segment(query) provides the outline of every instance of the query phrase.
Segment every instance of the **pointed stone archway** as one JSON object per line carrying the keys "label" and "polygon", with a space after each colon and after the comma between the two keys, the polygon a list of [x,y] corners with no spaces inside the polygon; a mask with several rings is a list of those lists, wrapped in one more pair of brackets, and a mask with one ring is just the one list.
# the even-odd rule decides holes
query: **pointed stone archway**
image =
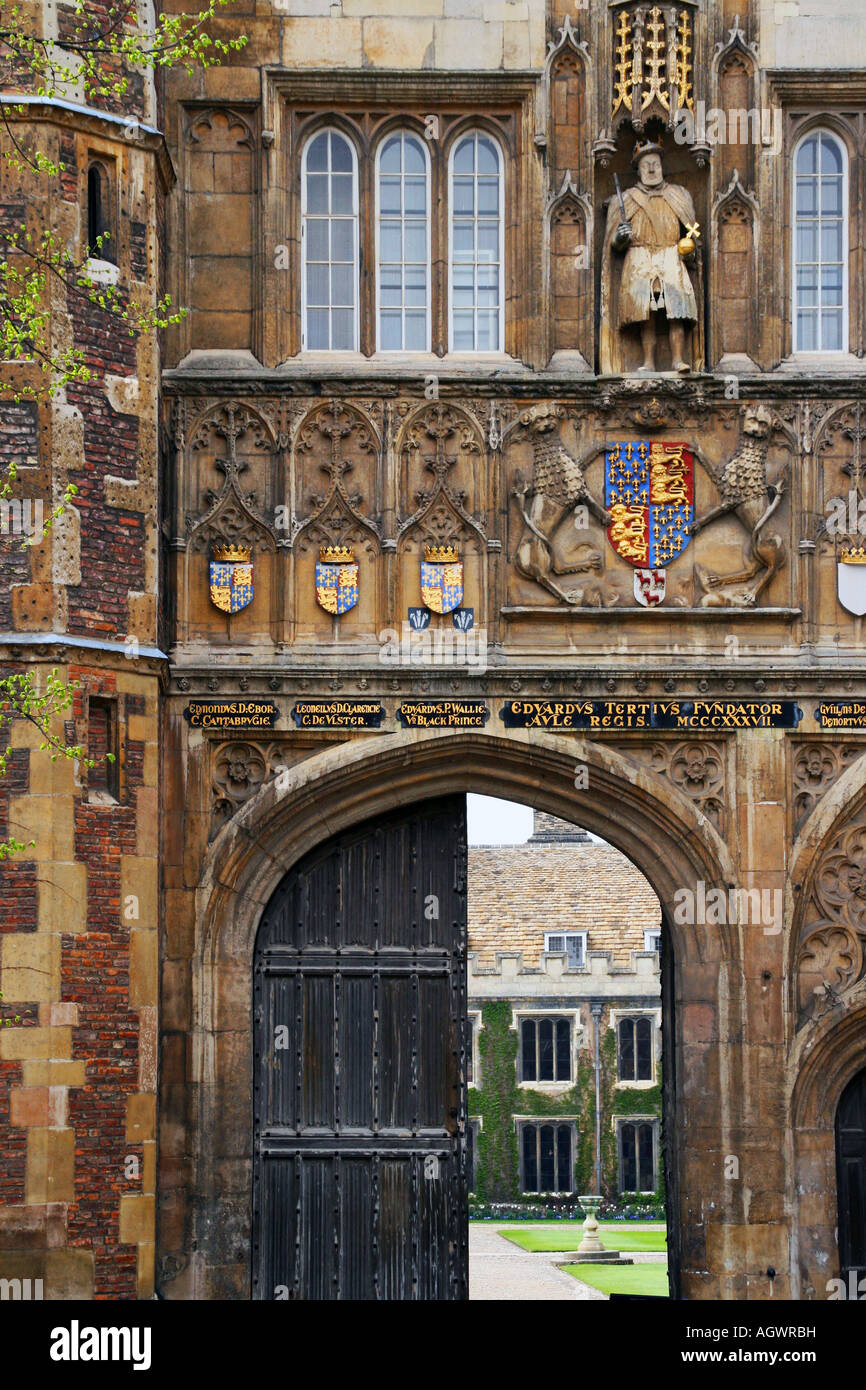
{"label": "pointed stone archway", "polygon": [[[669,781],[609,747],[583,739],[520,730],[491,733],[476,730],[463,732],[415,731],[351,741],[304,760],[263,787],[222,830],[208,851],[198,887],[193,989],[194,1001],[186,1151],[191,1157],[188,1211],[178,1220],[178,1192],[172,1193],[176,1229],[185,1222],[185,1253],[176,1260],[177,1276],[162,1280],[165,1298],[248,1298],[250,1286],[250,1200],[252,1149],[252,974],[255,937],[262,912],[281,879],[305,853],[344,828],[405,804],[470,790],[528,804],[585,827],[611,842],[634,862],[657,891],[670,930],[673,962],[674,1049],[672,1113],[677,1117],[669,1155],[671,1220],[683,1236],[679,1273],[684,1297],[716,1297],[737,1223],[731,1184],[724,1181],[724,1156],[730,1151],[744,1061],[741,1030],[743,988],[736,926],[677,925],[674,909],[678,890],[703,882],[707,887],[729,887],[736,879],[729,850],[707,817]],[[575,789],[576,766],[587,768],[586,789]],[[707,1210],[718,1228],[708,1254]],[[163,1268],[171,1269],[171,1253],[162,1247]]]}

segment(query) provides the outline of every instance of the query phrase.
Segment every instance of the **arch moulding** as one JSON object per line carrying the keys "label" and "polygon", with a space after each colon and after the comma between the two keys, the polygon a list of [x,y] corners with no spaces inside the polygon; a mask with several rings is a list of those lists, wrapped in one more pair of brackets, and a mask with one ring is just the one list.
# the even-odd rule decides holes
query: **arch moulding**
{"label": "arch moulding", "polygon": [[[726,1005],[738,991],[737,928],[673,925],[674,894],[682,886],[730,884],[736,877],[729,851],[709,819],[668,781],[608,747],[579,738],[527,730],[473,731],[417,731],[352,740],[306,759],[260,789],[220,832],[208,851],[197,891],[193,988],[192,1085],[188,1099],[188,1148],[195,1168],[192,1250],[163,1296],[187,1298],[248,1297],[252,1144],[252,974],[256,931],[266,905],[282,878],[305,853],[342,829],[399,806],[453,792],[473,791],[526,803],[586,827],[616,845],[646,875],[661,900],[673,935],[677,1032],[684,1037],[690,1055],[681,1072],[691,1072],[714,1051],[723,1013],[718,1004],[725,979]],[[720,1107],[712,1120],[704,1104],[703,1136],[718,1125],[720,1147],[725,1124]],[[588,790],[575,789],[575,764],[588,767]],[[690,1016],[700,1023],[689,1046]],[[715,1195],[723,1207],[724,1190]]]}

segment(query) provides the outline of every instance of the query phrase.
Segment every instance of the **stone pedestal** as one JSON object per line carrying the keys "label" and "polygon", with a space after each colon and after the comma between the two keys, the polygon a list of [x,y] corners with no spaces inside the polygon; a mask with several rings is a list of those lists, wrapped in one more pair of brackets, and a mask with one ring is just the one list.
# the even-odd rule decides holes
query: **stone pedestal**
{"label": "stone pedestal", "polygon": [[628,1264],[634,1263],[630,1258],[621,1256],[619,1252],[606,1249],[599,1237],[596,1213],[603,1200],[601,1195],[580,1195],[579,1200],[586,1214],[583,1226],[584,1234],[575,1256],[571,1257],[566,1263],[605,1263]]}

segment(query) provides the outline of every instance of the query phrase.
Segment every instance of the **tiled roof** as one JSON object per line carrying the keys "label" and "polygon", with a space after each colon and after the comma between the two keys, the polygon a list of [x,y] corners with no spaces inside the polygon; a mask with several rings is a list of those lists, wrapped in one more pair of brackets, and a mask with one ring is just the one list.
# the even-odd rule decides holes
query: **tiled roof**
{"label": "tiled roof", "polygon": [[[479,953],[479,967],[495,965],[495,951],[522,951],[525,966],[538,966],[546,931],[587,930],[587,949],[612,951],[611,964],[628,966],[631,951],[644,949],[643,930],[661,927],[660,905],[652,887],[636,867],[614,846],[587,841],[545,838],[517,845],[469,847],[468,906],[469,949]],[[573,835],[574,828],[550,816],[536,817],[536,830],[548,835],[557,823]]]}

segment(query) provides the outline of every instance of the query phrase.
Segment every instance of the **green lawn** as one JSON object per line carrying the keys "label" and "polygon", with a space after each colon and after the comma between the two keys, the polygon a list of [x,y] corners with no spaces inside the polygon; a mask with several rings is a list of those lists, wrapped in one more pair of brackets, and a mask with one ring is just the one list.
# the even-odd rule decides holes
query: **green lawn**
{"label": "green lawn", "polygon": [[[526,1229],[512,1228],[497,1230],[502,1236],[530,1252],[556,1252],[576,1250],[584,1234],[582,1222],[558,1223],[549,1223],[549,1227]],[[599,1232],[602,1242],[607,1248],[628,1252],[634,1251],[664,1253],[666,1249],[666,1234],[663,1229],[653,1230],[637,1228],[631,1223],[603,1224],[599,1223]]]}
{"label": "green lawn", "polygon": [[560,1266],[567,1273],[606,1294],[618,1293],[642,1294],[668,1297],[667,1265],[660,1263],[642,1263],[629,1266],[579,1265]]}

